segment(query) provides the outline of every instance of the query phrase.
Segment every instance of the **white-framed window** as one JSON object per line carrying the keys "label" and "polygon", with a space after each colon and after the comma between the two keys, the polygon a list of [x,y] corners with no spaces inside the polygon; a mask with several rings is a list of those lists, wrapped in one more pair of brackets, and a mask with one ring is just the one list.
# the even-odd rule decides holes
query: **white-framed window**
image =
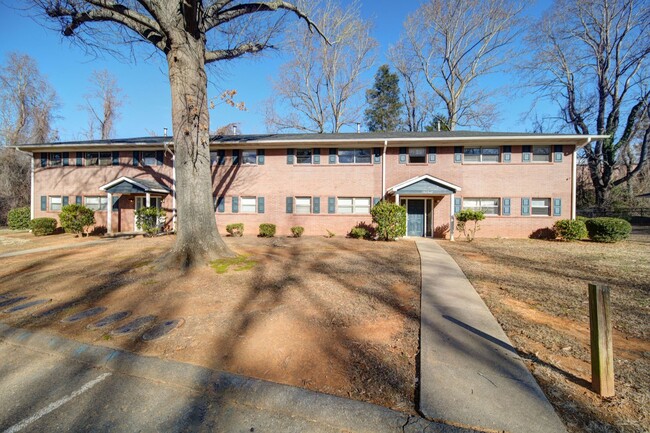
{"label": "white-framed window", "polygon": [[296,152],[296,158],[297,164],[312,164],[313,150],[311,149],[297,149]]}
{"label": "white-framed window", "polygon": [[464,147],[464,162],[499,162],[499,155],[500,151],[499,147]]}
{"label": "white-framed window", "polygon": [[296,197],[295,200],[295,213],[298,214],[310,214],[312,210],[312,198],[310,197]]}
{"label": "white-framed window", "polygon": [[244,165],[253,165],[257,164],[257,150],[242,150],[241,163]]}
{"label": "white-framed window", "polygon": [[85,166],[107,166],[112,165],[112,156],[111,152],[85,152]]}
{"label": "white-framed window", "polygon": [[370,209],[371,199],[368,197],[338,197],[337,204],[338,213],[345,214],[370,214]]}
{"label": "white-framed window", "polygon": [[62,166],[62,154],[58,152],[54,152],[56,153],[50,153],[49,158],[49,164],[51,167]]}
{"label": "white-framed window", "polygon": [[49,210],[52,211],[61,211],[62,205],[62,197],[60,196],[49,196]]}
{"label": "white-framed window", "polygon": [[427,151],[426,147],[412,147],[408,149],[409,163],[426,163]]}
{"label": "white-framed window", "polygon": [[344,164],[369,164],[371,161],[371,149],[338,149],[338,159],[339,163]]}
{"label": "white-framed window", "polygon": [[102,211],[107,209],[107,196],[89,196],[84,198],[84,206],[92,210],[98,211]]}
{"label": "white-framed window", "polygon": [[145,166],[155,166],[157,163],[157,156],[156,151],[143,151],[142,154],[142,164]]}
{"label": "white-framed window", "polygon": [[551,157],[552,155],[551,150],[551,146],[532,146],[532,162],[551,162]]}
{"label": "white-framed window", "polygon": [[500,205],[500,198],[463,198],[463,209],[469,209],[477,211],[482,211],[486,215],[499,215]]}
{"label": "white-framed window", "polygon": [[551,202],[551,198],[531,198],[531,215],[546,216],[550,216],[550,212],[551,208],[550,206]]}
{"label": "white-framed window", "polygon": [[211,165],[217,165],[219,160],[219,152],[217,151],[210,151],[210,161]]}
{"label": "white-framed window", "polygon": [[241,197],[241,212],[244,213],[256,213],[257,211],[257,201],[256,197]]}

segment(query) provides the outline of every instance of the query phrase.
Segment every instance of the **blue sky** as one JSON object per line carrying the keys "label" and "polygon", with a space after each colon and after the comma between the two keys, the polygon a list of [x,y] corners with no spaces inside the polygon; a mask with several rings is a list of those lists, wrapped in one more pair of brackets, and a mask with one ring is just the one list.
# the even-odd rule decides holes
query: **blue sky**
{"label": "blue sky", "polygon": [[[43,27],[21,12],[6,6],[12,2],[0,3],[0,60],[3,64],[8,52],[26,53],[35,58],[42,73],[58,93],[61,104],[56,125],[62,140],[84,139],[83,133],[87,126],[87,114],[79,108],[83,101],[83,95],[89,92],[88,79],[94,70],[107,69],[115,75],[127,98],[116,128],[116,137],[148,136],[150,131],[161,134],[164,127],[171,128],[170,94],[165,62],[161,56],[139,59],[135,62],[117,59],[107,54],[91,55],[55,31]],[[277,72],[282,60],[282,53],[270,53],[258,58],[245,58],[218,65],[210,74],[209,96],[218,96],[224,88],[238,90],[237,101],[244,101],[249,110],[243,112],[221,104],[211,111],[211,129],[232,122],[239,122],[243,133],[266,133],[261,103],[270,96],[271,87],[270,78]],[[407,15],[417,9],[420,1],[361,0],[362,15],[373,22],[373,35],[380,44],[375,67],[368,74],[366,79],[370,84],[377,67],[384,63],[387,48],[398,39]],[[531,129],[531,121],[521,121],[521,115],[531,107],[535,97],[528,92],[503,93],[498,101],[501,119],[492,129],[496,131],[526,131]],[[486,79],[491,85],[500,86],[512,83],[512,77],[504,74],[493,74]],[[527,12],[532,20],[548,7],[548,0],[538,0]],[[547,105],[540,105],[538,109],[553,110]]]}

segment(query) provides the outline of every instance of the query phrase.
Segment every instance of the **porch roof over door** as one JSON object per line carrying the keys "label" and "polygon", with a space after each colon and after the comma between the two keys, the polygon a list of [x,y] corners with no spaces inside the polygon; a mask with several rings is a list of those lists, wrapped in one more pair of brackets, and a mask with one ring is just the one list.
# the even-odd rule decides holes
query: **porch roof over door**
{"label": "porch roof over door", "polygon": [[422,175],[403,182],[392,187],[387,190],[388,194],[409,195],[447,195],[454,194],[462,189],[458,186],[430,175]]}
{"label": "porch roof over door", "polygon": [[138,178],[138,179],[123,176],[100,187],[99,189],[111,194],[141,194],[145,193],[164,194],[170,193],[170,189],[164,186],[152,179],[151,180]]}

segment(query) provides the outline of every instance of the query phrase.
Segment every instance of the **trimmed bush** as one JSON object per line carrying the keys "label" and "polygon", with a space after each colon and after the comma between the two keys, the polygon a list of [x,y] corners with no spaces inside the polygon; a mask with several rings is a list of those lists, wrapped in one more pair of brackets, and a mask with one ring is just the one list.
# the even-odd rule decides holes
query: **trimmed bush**
{"label": "trimmed bush", "polygon": [[377,231],[378,239],[387,241],[394,240],[398,237],[405,236],[406,232],[406,209],[403,207],[393,203],[382,200],[371,209],[371,213],[373,220],[377,225]]}
{"label": "trimmed bush", "polygon": [[229,235],[233,237],[239,237],[243,236],[244,230],[244,224],[242,223],[232,223],[234,224],[229,224],[226,226],[226,230]]}
{"label": "trimmed bush", "polygon": [[57,220],[53,218],[36,218],[30,221],[30,228],[35,236],[40,236],[49,235],[55,232],[57,225]]}
{"label": "trimmed bush", "polygon": [[586,228],[590,239],[596,242],[601,242],[612,243],[627,239],[631,231],[631,224],[625,220],[617,218],[600,217],[602,218],[592,218],[585,222]]}
{"label": "trimmed bush", "polygon": [[262,237],[274,237],[276,232],[276,224],[264,223],[259,225],[259,236]]}
{"label": "trimmed bush", "polygon": [[355,226],[350,231],[348,235],[349,237],[357,239],[367,238],[369,235],[369,233],[367,229],[363,227]]}
{"label": "trimmed bush", "polygon": [[63,207],[60,213],[59,218],[61,226],[65,231],[77,234],[81,234],[85,232],[88,227],[95,224],[94,211],[82,205],[70,204]]}
{"label": "trimmed bush", "polygon": [[21,230],[28,229],[31,217],[31,212],[29,207],[21,207],[12,209],[8,212],[7,219],[8,225],[10,229],[15,230]]}
{"label": "trimmed bush", "polygon": [[588,234],[584,221],[576,219],[576,220],[565,219],[563,220],[556,221],[553,227],[555,232],[557,236],[563,240],[568,241],[574,241],[586,238]]}
{"label": "trimmed bush", "polygon": [[292,233],[293,237],[297,238],[301,237],[304,232],[304,227],[299,226],[295,226],[290,229]]}
{"label": "trimmed bush", "polygon": [[474,239],[476,233],[480,228],[478,222],[485,219],[484,212],[480,211],[476,211],[471,209],[465,209],[455,214],[457,228],[466,238],[469,243]]}
{"label": "trimmed bush", "polygon": [[160,232],[160,224],[161,220],[166,214],[164,210],[156,207],[142,207],[136,211],[136,224],[137,228],[145,232],[146,235],[153,236]]}

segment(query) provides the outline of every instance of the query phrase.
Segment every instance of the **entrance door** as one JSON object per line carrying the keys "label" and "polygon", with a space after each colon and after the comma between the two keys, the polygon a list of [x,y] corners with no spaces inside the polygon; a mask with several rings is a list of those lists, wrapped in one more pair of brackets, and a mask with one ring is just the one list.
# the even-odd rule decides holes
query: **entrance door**
{"label": "entrance door", "polygon": [[407,236],[416,236],[420,237],[425,236],[424,230],[425,226],[425,200],[421,199],[409,199],[407,202]]}
{"label": "entrance door", "polygon": [[[136,211],[146,206],[146,197],[142,196],[135,196],[135,209]],[[161,197],[150,196],[150,206],[155,207],[159,209],[161,208]],[[137,217],[134,213],[134,231],[143,231],[137,227]],[[164,217],[162,223],[164,225]]]}

